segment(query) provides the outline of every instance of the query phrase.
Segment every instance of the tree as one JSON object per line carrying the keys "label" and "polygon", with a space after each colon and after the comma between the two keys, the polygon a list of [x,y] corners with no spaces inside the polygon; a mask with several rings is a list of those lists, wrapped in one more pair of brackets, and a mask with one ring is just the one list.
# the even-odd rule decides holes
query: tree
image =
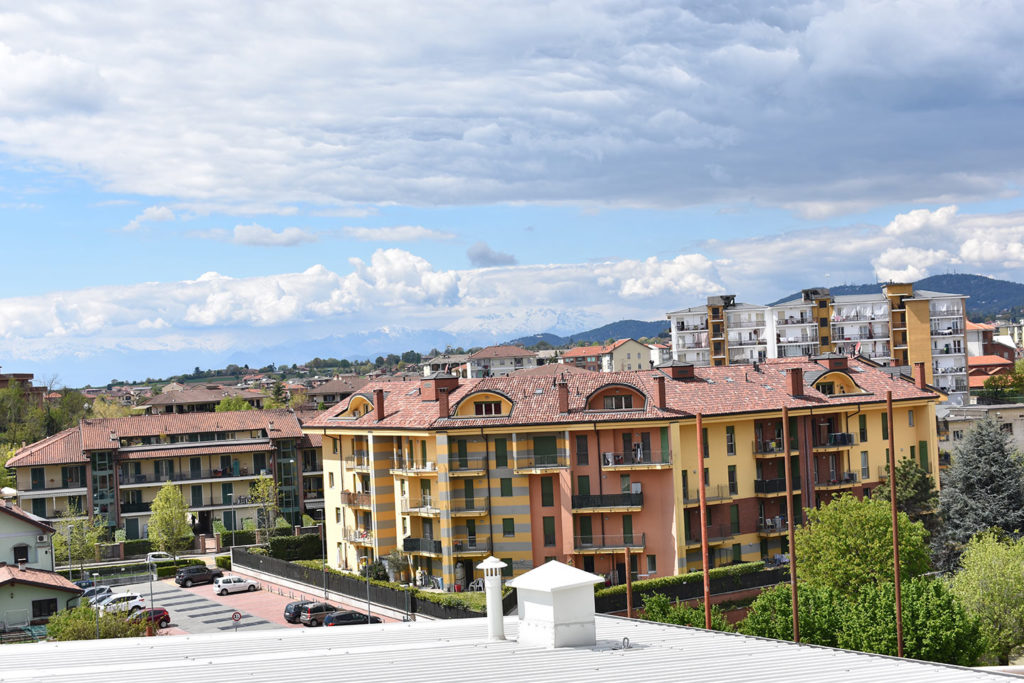
{"label": "tree", "polygon": [[81,573],[84,578],[84,562],[96,560],[96,546],[108,538],[109,530],[103,518],[96,516],[89,518],[84,517],[85,513],[75,504],[69,503],[68,507],[62,512],[54,525],[55,531],[52,537],[55,562],[69,561],[69,568],[78,563]]}
{"label": "tree", "polygon": [[271,396],[278,402],[283,404],[285,396],[285,391],[283,382],[277,380],[272,387]]}
{"label": "tree", "polygon": [[259,522],[258,526],[268,532],[275,525],[279,511],[279,495],[277,483],[272,476],[262,475],[250,485],[249,494],[250,501],[257,506]]}
{"label": "tree", "polygon": [[[836,648],[838,635],[842,627],[846,598],[827,587],[815,587],[800,581],[798,585],[799,623],[801,642]],[[793,640],[791,587],[787,584],[779,584],[761,593],[751,605],[746,617],[740,625],[739,632],[749,635],[785,640]]]}
{"label": "tree", "polygon": [[[706,623],[703,604],[699,602],[697,607],[689,607],[683,604],[672,604],[668,597],[659,593],[653,593],[644,596],[642,619],[656,622],[704,628]],[[711,606],[711,626],[712,630],[732,632],[734,628],[726,619],[721,609],[716,605]]]}
{"label": "tree", "polygon": [[105,418],[124,417],[134,414],[129,408],[103,398],[96,398],[93,402],[91,409],[92,417],[99,418]]}
{"label": "tree", "polygon": [[[904,655],[909,658],[967,666],[974,666],[985,649],[985,644],[977,618],[967,613],[948,588],[944,581],[918,577],[902,583]],[[894,584],[889,582],[865,584],[853,600],[848,602],[843,627],[838,636],[838,647],[893,656],[897,655]]]}
{"label": "tree", "polygon": [[254,408],[244,397],[238,396],[222,398],[215,408],[215,412],[225,412],[251,410]]}
{"label": "tree", "polygon": [[287,404],[292,410],[297,410],[307,402],[308,396],[307,392],[303,391],[296,391],[291,394]]}
{"label": "tree", "polygon": [[947,572],[955,567],[964,546],[978,532],[994,527],[1010,532],[1024,530],[1024,462],[1011,446],[1010,438],[992,418],[985,418],[969,429],[955,449],[951,466],[945,473],[939,498],[939,513],[942,523],[932,547],[936,565]]}
{"label": "tree", "polygon": [[[896,466],[895,479],[896,483],[897,509],[907,514],[911,520],[925,522],[926,528],[934,518],[934,512],[938,503],[938,497],[933,478],[913,460],[908,458],[899,461]],[[886,501],[890,500],[889,484],[887,480],[872,491],[872,497]],[[885,469],[888,473],[888,464]]]}
{"label": "tree", "polygon": [[191,547],[193,534],[189,521],[190,511],[179,487],[168,481],[160,489],[151,506],[151,515],[149,525],[149,538],[156,549],[171,554],[176,560],[178,555]]}
{"label": "tree", "polygon": [[17,452],[15,446],[7,446],[0,443],[0,488],[10,487],[11,488],[16,488],[16,479],[14,471],[5,467],[6,462]]}
{"label": "tree", "polygon": [[1024,539],[1012,539],[1003,534],[988,531],[977,535],[969,541],[961,557],[962,568],[952,577],[951,589],[965,609],[980,620],[981,629],[986,638],[989,654],[1001,664],[1008,664],[1010,653],[1024,642]]}
{"label": "tree", "polygon": [[[890,505],[880,500],[860,500],[845,493],[818,509],[808,510],[808,524],[797,528],[795,538],[799,579],[815,586],[829,587],[843,595],[854,595],[863,585],[893,580],[893,561]],[[919,522],[912,522],[905,513],[898,513],[898,525],[902,576],[906,578],[922,574],[930,568],[924,525]]]}
{"label": "tree", "polygon": [[[63,610],[51,616],[47,624],[47,638],[58,641],[89,640],[97,638],[97,617],[93,607],[87,606],[80,606],[73,609]],[[123,613],[114,611],[105,613],[101,611],[98,619],[100,639],[144,636],[147,623],[142,620],[128,620]]]}

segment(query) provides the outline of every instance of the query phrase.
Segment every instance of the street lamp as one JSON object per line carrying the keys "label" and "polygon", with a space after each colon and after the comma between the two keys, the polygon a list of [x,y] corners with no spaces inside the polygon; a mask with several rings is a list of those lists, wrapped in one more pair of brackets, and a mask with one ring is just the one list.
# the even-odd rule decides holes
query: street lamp
{"label": "street lamp", "polygon": [[[96,640],[100,639],[99,612],[99,608],[98,604],[93,604],[93,610],[95,614],[96,632]],[[98,585],[99,572],[92,572],[92,574],[94,585]]]}
{"label": "street lamp", "polygon": [[324,601],[327,602],[328,598],[326,560],[327,549],[326,542],[326,527],[325,523],[326,515],[326,510],[325,508],[318,511],[320,520],[320,531],[322,539],[323,549],[322,567],[323,575]]}

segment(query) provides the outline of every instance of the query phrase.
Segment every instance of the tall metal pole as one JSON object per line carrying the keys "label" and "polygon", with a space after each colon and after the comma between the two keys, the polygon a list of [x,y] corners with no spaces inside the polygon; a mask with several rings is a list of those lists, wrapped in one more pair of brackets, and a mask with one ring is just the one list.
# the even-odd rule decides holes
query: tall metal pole
{"label": "tall metal pole", "polygon": [[326,523],[326,507],[320,513],[321,520],[320,531],[322,537],[323,549],[323,561],[322,565],[323,577],[324,599],[325,603],[328,599],[327,577],[326,564],[326,554],[327,552],[325,527]]}
{"label": "tall metal pole", "polygon": [[367,595],[366,593],[367,609],[367,623],[370,623],[371,608],[370,593],[370,563],[371,555],[369,551],[366,557],[367,561],[366,568],[366,587]]}
{"label": "tall metal pole", "polygon": [[696,433],[698,460],[699,502],[701,537],[705,625],[706,629],[711,630],[710,588],[707,525],[707,514],[704,469],[704,443],[702,421],[702,413],[696,413]]}
{"label": "tall metal pole", "polygon": [[794,642],[800,642],[799,627],[797,578],[797,561],[795,549],[795,541],[794,526],[795,522],[794,511],[794,490],[791,467],[789,418],[787,406],[782,408],[784,466],[786,485],[788,540],[790,563],[789,569],[790,573],[793,637]]}
{"label": "tall metal pole", "polygon": [[627,545],[625,552],[625,558],[626,588],[627,618],[633,618],[633,613],[632,588],[631,581],[630,550]]}
{"label": "tall metal pole", "polygon": [[[99,605],[94,602],[92,606],[95,615],[96,631],[96,639],[99,640],[100,638],[99,610]],[[95,572],[92,573],[94,584],[95,586],[98,582],[98,578],[99,574]]]}
{"label": "tall metal pole", "polygon": [[891,390],[886,392],[886,398],[889,444],[889,481],[892,529],[896,614],[897,641],[898,657],[904,657],[904,647],[902,622],[901,582],[898,540],[898,520],[896,496],[894,430],[892,395]]}

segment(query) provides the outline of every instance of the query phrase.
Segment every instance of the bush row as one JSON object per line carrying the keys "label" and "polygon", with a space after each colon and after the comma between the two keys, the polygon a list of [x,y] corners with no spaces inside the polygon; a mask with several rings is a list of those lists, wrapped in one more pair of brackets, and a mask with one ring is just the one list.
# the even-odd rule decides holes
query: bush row
{"label": "bush row", "polygon": [[287,536],[271,537],[269,544],[269,554],[273,557],[285,560],[309,560],[322,558],[323,542],[318,534],[305,534],[298,536]]}
{"label": "bush row", "polygon": [[152,544],[149,539],[135,539],[133,540],[128,540],[124,542],[124,552],[126,557],[145,555],[153,551]]}
{"label": "bush row", "polygon": [[[129,575],[148,572],[148,565],[144,562],[133,562],[124,564],[106,565],[100,567],[86,567],[87,574],[98,573],[101,581],[106,577],[114,576]],[[166,569],[171,570],[169,575],[173,576],[174,572],[178,566],[185,566],[197,564],[204,564],[204,560],[194,559],[179,559],[176,565],[173,560],[160,561],[153,563],[157,566],[158,574],[161,578],[167,575],[160,573]],[[79,571],[77,567],[70,570],[64,569],[57,572],[69,579],[71,575],[78,576]]]}
{"label": "bush row", "polygon": [[219,555],[214,557],[216,566],[222,569],[230,571],[231,569],[231,555]]}
{"label": "bush row", "polygon": [[[703,572],[690,572],[692,573],[636,581],[632,582],[633,594],[643,594],[663,591],[672,586],[694,582],[703,582]],[[763,561],[758,561],[711,569],[709,575],[711,579],[739,576],[758,572],[763,570],[765,566]],[[599,584],[594,593],[596,597],[603,597],[619,595],[625,595],[627,585],[623,584],[602,589]]]}

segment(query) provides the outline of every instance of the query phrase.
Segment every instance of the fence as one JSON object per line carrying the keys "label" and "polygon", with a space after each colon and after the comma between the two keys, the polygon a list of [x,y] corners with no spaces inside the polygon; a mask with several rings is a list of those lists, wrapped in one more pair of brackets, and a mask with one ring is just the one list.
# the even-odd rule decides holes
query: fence
{"label": "fence", "polygon": [[341,575],[329,572],[325,575],[323,571],[309,568],[267,556],[254,555],[235,546],[232,550],[232,567],[237,568],[247,568],[309,586],[308,591],[312,594],[322,591],[326,581],[327,590],[332,593],[344,595],[355,600],[366,600],[368,595],[372,603],[398,611],[444,619],[482,617],[481,613],[459,607],[447,606],[417,597],[412,590],[399,589],[372,583],[368,587],[365,579],[353,576]]}
{"label": "fence", "polygon": [[[787,581],[789,577],[788,568],[777,568],[736,576],[712,578],[710,582],[711,595],[748,589],[772,586]],[[654,590],[642,592],[634,586],[632,603],[636,606],[642,605],[644,592],[663,594],[671,600],[680,600],[699,599],[703,597],[703,581],[693,581],[691,582],[671,584]],[[595,609],[599,613],[615,612],[626,609],[626,593],[621,593],[596,597]]]}

